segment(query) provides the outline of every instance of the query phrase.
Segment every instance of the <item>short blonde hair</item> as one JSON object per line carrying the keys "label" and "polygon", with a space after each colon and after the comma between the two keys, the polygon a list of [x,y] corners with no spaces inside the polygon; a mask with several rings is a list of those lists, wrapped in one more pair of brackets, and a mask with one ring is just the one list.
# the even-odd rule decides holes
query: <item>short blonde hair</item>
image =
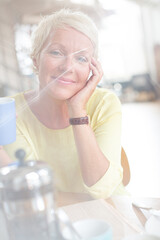
{"label": "short blonde hair", "polygon": [[86,35],[91,41],[93,45],[94,49],[94,57],[98,58],[98,31],[95,24],[93,22],[87,15],[81,12],[77,11],[73,11],[69,9],[61,9],[61,10],[54,13],[50,15],[43,17],[43,18],[35,31],[32,36],[32,44],[31,55],[32,59],[37,59],[39,56],[43,48],[44,44],[48,38],[51,32],[51,31],[55,31],[57,29],[61,28],[65,28],[66,26],[70,26]]}

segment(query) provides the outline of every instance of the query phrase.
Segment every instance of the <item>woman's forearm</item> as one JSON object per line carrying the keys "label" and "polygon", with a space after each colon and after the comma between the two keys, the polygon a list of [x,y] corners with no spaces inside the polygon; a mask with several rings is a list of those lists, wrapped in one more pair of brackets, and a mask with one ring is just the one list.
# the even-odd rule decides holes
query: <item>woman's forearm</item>
{"label": "woman's forearm", "polygon": [[75,140],[76,145],[79,158],[82,175],[84,181],[86,185],[90,187],[91,186],[95,184],[105,173],[108,170],[109,166],[109,162],[102,152],[98,145],[94,134],[93,131],[89,125],[84,124],[82,125],[72,125],[73,129]]}
{"label": "woman's forearm", "polygon": [[[109,162],[102,152],[98,145],[95,137],[93,131],[90,126],[86,124],[80,125],[73,125],[73,129],[77,150],[81,167],[82,175],[84,181],[87,186],[91,186],[95,184],[105,173],[109,167]],[[89,65],[90,70],[92,73],[88,80],[86,82],[85,86],[79,91],[69,99],[67,101],[68,108],[69,118],[85,117],[87,113],[86,109],[88,101],[95,90],[97,85],[101,79],[103,75],[103,71],[100,63],[96,59],[92,57],[91,61]]]}

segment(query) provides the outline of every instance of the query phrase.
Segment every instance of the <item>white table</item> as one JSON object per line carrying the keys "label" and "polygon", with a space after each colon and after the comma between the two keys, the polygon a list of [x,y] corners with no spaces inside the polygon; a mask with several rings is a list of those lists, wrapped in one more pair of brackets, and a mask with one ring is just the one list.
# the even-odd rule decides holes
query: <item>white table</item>
{"label": "white table", "polygon": [[[88,218],[100,218],[105,220],[111,225],[114,230],[114,240],[120,240],[124,237],[128,235],[139,234],[145,231],[144,226],[147,219],[141,210],[133,206],[131,201],[136,200],[131,197],[121,196],[117,196],[104,200],[94,200],[86,194],[64,193],[59,193],[56,198],[59,207],[62,207],[69,217],[71,221],[75,221]],[[160,198],[136,198],[137,201],[142,201],[149,205],[160,209]]]}
{"label": "white table", "polygon": [[[98,218],[106,220],[110,225],[111,223],[114,233],[114,240],[121,240],[125,236],[143,232],[144,230],[144,225],[146,221],[146,218],[141,210],[136,208],[132,206],[132,197],[120,196],[112,197],[108,199],[104,200],[103,199],[99,200],[93,200],[90,196],[86,194],[64,193],[59,193],[55,196],[57,207],[62,207],[69,217],[72,222],[82,219],[91,218]],[[2,212],[0,210],[0,239],[7,240],[6,235]],[[160,209],[160,198],[147,198],[143,200],[152,206],[155,206]]]}

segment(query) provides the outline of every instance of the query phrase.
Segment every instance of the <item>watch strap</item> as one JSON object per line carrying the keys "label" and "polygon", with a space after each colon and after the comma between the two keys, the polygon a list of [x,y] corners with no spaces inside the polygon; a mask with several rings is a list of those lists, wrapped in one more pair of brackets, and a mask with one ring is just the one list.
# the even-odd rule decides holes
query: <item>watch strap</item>
{"label": "watch strap", "polygon": [[78,125],[89,124],[89,116],[88,115],[84,117],[74,118],[70,118],[69,121],[71,125]]}

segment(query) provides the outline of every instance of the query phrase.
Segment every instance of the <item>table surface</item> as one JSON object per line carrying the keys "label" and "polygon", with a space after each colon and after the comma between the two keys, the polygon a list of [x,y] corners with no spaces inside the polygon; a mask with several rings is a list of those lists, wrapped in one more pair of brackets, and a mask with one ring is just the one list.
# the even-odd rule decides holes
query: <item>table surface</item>
{"label": "table surface", "polygon": [[[145,224],[147,220],[147,218],[145,214],[144,215],[144,211],[132,205],[132,202],[138,202],[157,209],[160,209],[160,198],[142,198],[127,196],[113,196],[113,197],[106,199],[105,200],[108,206],[115,209],[121,220],[122,220],[132,228],[132,230],[134,229],[136,234],[137,233],[144,232],[145,230]],[[74,210],[76,215],[76,205],[81,207],[81,209],[85,212],[83,217],[88,216],[92,216],[90,217],[94,216],[88,212],[92,210],[87,210],[86,206],[83,210],[83,202],[87,202],[94,201],[90,196],[86,194],[66,193],[59,192],[56,196],[56,200],[57,204],[58,207],[62,207],[67,212],[68,216],[72,218],[73,213],[71,214],[72,209]],[[73,220],[79,220],[79,216],[74,216]],[[96,201],[95,207],[96,206],[98,206]],[[94,206],[93,203],[92,202],[92,206]],[[133,235],[133,230],[132,233]],[[117,239],[119,238],[114,238]]]}
{"label": "table surface", "polygon": [[[61,207],[66,212],[69,217],[71,221],[76,221],[82,219],[89,218],[87,217],[94,218],[103,218],[110,223],[111,222],[113,227],[116,232],[115,236],[114,236],[113,240],[121,240],[125,236],[129,234],[138,233],[144,232],[145,223],[147,219],[143,211],[138,208],[134,207],[132,204],[133,201],[138,201],[146,204],[146,205],[160,209],[160,198],[134,198],[127,196],[116,196],[106,199],[95,200],[87,194],[67,193],[59,192],[55,194],[55,200],[57,207]],[[0,215],[0,224],[2,228],[3,223],[1,217],[1,212]],[[123,228],[123,231],[120,229]]]}

